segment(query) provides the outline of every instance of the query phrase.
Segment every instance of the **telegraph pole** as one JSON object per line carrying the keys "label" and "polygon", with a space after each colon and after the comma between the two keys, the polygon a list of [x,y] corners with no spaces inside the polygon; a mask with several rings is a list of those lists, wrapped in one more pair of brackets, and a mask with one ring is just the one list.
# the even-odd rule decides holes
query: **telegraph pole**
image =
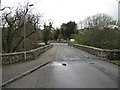
{"label": "telegraph pole", "polygon": [[[24,35],[23,33],[24,37],[24,58],[26,62],[26,15],[25,13],[24,20]],[[28,7],[32,7],[33,5],[34,4],[30,4],[29,6],[28,4]]]}

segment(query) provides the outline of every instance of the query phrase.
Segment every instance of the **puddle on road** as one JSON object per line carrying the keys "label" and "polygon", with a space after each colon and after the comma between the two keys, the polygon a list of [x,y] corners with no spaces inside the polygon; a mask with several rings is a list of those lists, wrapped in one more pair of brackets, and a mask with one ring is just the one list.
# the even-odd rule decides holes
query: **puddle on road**
{"label": "puddle on road", "polygon": [[62,66],[62,64],[58,62],[53,62],[52,65],[55,65]]}
{"label": "puddle on road", "polygon": [[54,62],[50,65],[61,66],[67,66],[67,64],[63,62]]}

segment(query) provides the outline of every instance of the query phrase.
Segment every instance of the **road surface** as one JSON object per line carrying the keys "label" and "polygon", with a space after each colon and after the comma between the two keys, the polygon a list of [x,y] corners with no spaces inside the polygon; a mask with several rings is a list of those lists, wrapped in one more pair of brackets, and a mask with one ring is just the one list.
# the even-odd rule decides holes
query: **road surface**
{"label": "road surface", "polygon": [[52,62],[45,66],[18,80],[6,86],[6,88],[117,88],[118,86],[118,66],[108,62],[100,60],[98,60],[98,58],[90,54],[83,51],[77,49],[73,47],[71,47],[66,44],[54,44],[54,48],[58,48],[57,49],[54,60]]}

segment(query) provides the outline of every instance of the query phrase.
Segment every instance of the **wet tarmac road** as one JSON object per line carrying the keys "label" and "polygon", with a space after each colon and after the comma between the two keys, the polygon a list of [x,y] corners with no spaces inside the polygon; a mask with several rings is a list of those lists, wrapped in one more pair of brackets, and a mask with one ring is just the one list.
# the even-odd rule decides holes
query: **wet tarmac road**
{"label": "wet tarmac road", "polygon": [[117,88],[118,86],[118,66],[115,65],[101,60],[97,60],[98,58],[92,55],[77,49],[69,46],[66,44],[54,44],[54,47],[58,47],[57,52],[53,61],[47,65],[28,75],[6,86],[8,88]]}

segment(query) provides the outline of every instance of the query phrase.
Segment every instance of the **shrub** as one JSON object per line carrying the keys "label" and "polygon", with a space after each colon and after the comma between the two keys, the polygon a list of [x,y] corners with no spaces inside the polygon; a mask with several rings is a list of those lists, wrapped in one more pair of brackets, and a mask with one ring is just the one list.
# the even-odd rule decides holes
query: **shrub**
{"label": "shrub", "polygon": [[88,45],[100,48],[107,49],[120,49],[120,31],[116,29],[112,29],[106,28],[101,30],[97,29],[93,29],[95,28],[91,29],[85,29],[83,32],[83,34],[79,33],[80,34],[75,35],[75,39],[76,43],[81,44]]}

